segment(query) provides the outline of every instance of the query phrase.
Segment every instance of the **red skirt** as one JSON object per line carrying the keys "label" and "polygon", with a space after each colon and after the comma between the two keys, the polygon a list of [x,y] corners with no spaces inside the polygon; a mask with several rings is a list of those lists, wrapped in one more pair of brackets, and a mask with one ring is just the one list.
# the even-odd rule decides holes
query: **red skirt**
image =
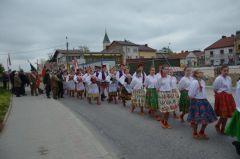
{"label": "red skirt", "polygon": [[226,118],[230,118],[234,112],[236,108],[236,105],[234,99],[232,95],[225,92],[220,92],[222,93],[215,93],[215,111],[217,115],[218,116]]}

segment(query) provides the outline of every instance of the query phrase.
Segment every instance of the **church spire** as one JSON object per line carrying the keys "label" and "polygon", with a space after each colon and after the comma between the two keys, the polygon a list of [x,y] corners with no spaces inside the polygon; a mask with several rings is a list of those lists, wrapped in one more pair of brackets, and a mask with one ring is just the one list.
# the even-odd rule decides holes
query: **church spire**
{"label": "church spire", "polygon": [[103,49],[107,49],[105,48],[111,43],[108,36],[106,29],[105,28],[105,33],[103,41]]}

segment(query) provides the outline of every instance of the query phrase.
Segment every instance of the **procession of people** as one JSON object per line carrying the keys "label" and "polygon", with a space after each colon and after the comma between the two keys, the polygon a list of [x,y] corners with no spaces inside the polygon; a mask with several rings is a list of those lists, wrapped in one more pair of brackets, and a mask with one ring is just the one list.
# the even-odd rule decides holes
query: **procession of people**
{"label": "procession of people", "polygon": [[[143,64],[139,63],[135,73],[131,76],[130,68],[121,63],[119,70],[114,66],[107,69],[106,65],[92,67],[90,66],[83,69],[71,70],[73,71],[61,70],[57,71],[45,70],[44,74],[39,75],[34,69],[30,74],[26,75],[22,71],[11,73],[10,80],[12,83],[12,88],[17,97],[21,95],[25,95],[25,86],[29,85],[31,89],[31,95],[36,96],[42,92],[39,86],[42,81],[44,85],[47,98],[51,98],[50,93],[54,99],[64,98],[64,96],[76,97],[81,100],[86,99],[89,104],[103,105],[106,98],[108,103],[121,103],[125,108],[128,103],[130,106],[130,113],[139,110],[141,115],[148,114],[159,122],[164,130],[173,128],[169,122],[170,113],[173,113],[173,117],[184,123],[186,118],[192,129],[192,138],[199,140],[208,140],[209,138],[205,130],[212,123],[216,122],[215,129],[218,134],[224,134],[235,137],[238,140],[233,142],[238,152],[240,151],[240,79],[237,83],[236,92],[236,103],[231,93],[232,85],[231,77],[229,75],[229,69],[227,65],[221,66],[221,74],[217,77],[213,83],[213,91],[215,98],[215,104],[212,106],[207,98],[206,85],[203,79],[204,75],[202,71],[198,69],[193,70],[189,67],[184,68],[184,76],[180,79],[176,78],[172,69],[169,65],[159,65],[157,72],[154,67],[150,67],[149,72],[143,72]],[[230,117],[231,122],[227,122]]]}

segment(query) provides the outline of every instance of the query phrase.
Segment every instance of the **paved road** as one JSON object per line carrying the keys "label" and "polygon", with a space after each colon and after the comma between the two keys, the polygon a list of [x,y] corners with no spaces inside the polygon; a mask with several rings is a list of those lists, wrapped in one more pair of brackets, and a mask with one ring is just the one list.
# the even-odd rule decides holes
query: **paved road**
{"label": "paved road", "polygon": [[[186,123],[180,123],[178,120],[170,119],[170,123],[173,129],[167,130],[162,129],[159,123],[155,121],[147,115],[141,116],[137,113],[129,113],[129,105],[126,109],[120,104],[115,105],[105,102],[100,106],[94,105],[90,105],[84,100],[80,100],[75,98],[67,97],[59,101],[62,103],[72,111],[89,129],[101,142],[107,149],[111,149],[120,159],[158,159],[162,158],[167,159],[209,159],[207,158],[216,159],[236,159],[240,157],[236,155],[235,149],[230,143],[234,140],[229,137],[216,134],[212,124],[207,129],[207,133],[210,137],[210,141],[197,141],[192,139],[190,126]],[[210,101],[213,102],[212,92],[208,91]]]}
{"label": "paved road", "polygon": [[111,159],[116,158],[110,149],[108,152],[101,143],[85,125],[82,121],[77,118],[72,112],[58,101],[52,99],[48,99],[44,96],[27,96],[19,98],[13,97],[13,106],[4,131],[0,133],[0,159],[100,159]]}

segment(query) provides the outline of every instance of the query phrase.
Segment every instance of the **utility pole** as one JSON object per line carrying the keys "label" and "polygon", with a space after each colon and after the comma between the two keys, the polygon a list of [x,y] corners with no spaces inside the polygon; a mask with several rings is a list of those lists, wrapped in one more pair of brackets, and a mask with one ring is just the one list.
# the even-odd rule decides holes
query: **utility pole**
{"label": "utility pole", "polygon": [[67,67],[68,72],[70,67],[68,60],[69,62],[69,53],[68,49],[69,45],[68,41],[68,37],[66,35],[66,45],[67,55],[66,57]]}

